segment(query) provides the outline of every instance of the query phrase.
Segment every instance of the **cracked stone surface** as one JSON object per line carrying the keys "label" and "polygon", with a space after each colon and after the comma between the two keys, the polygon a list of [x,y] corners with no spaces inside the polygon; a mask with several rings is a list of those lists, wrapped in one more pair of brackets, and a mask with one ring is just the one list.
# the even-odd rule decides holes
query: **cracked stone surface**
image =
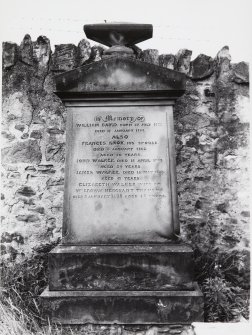
{"label": "cracked stone surface", "polygon": [[147,50],[143,50],[141,55],[140,58],[142,61],[158,65],[159,63],[159,51],[156,49],[145,49]]}
{"label": "cracked stone surface", "polygon": [[27,64],[28,65],[33,65],[33,47],[31,38],[29,34],[26,34],[24,37],[23,41],[21,42],[20,49],[20,55],[21,61]]}

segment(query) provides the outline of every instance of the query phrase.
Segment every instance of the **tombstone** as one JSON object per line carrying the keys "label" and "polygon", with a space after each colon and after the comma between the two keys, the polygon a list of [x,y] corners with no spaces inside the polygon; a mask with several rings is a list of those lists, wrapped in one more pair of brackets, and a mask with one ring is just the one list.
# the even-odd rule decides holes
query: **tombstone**
{"label": "tombstone", "polygon": [[180,242],[176,182],[175,149],[173,123],[173,108],[175,101],[185,92],[185,74],[144,62],[136,58],[134,44],[152,37],[152,25],[142,24],[96,24],[83,26],[87,37],[108,46],[100,61],[89,63],[73,70],[61,74],[56,77],[56,93],[63,101],[67,111],[67,126],[63,234],[62,243],[49,253],[49,286],[42,295],[45,313],[54,322],[65,324],[156,324],[189,323],[203,320],[203,296],[194,280],[192,251],[191,247]]}

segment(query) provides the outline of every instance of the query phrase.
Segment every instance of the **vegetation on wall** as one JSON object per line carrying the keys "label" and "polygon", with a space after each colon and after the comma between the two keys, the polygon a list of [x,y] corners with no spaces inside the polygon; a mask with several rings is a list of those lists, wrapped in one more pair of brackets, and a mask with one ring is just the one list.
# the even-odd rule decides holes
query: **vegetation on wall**
{"label": "vegetation on wall", "polygon": [[46,321],[42,319],[41,306],[39,296],[47,285],[47,277],[48,252],[58,243],[54,243],[42,245],[34,251],[34,256],[21,263],[7,262],[1,262],[1,280],[2,292],[0,302],[1,313],[0,314],[0,333],[4,335],[27,335],[37,333],[42,335],[45,334],[51,334],[48,329],[44,332],[41,327],[41,322]]}
{"label": "vegetation on wall", "polygon": [[[215,242],[215,232],[213,231],[211,222],[204,226],[204,230],[198,231],[196,235],[191,236],[191,243],[194,250],[195,270],[195,279],[199,284],[204,296],[204,309],[206,322],[213,322],[217,321],[221,322],[238,321],[243,318],[249,319],[249,299],[250,275],[248,270],[250,267],[250,259],[249,252],[237,250],[220,251]],[[206,234],[208,237],[206,240]]]}

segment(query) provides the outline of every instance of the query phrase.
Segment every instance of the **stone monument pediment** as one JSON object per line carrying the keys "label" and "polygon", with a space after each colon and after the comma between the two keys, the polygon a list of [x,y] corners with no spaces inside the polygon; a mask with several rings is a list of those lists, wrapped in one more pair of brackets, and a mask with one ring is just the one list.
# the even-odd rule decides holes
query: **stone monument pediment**
{"label": "stone monument pediment", "polygon": [[177,97],[183,94],[185,90],[185,75],[182,73],[135,59],[132,57],[124,57],[116,55],[112,55],[107,58],[101,60],[75,69],[56,76],[56,86],[57,90],[56,94],[61,97],[68,92],[82,93],[101,92],[144,92],[146,93],[163,91],[164,95]]}

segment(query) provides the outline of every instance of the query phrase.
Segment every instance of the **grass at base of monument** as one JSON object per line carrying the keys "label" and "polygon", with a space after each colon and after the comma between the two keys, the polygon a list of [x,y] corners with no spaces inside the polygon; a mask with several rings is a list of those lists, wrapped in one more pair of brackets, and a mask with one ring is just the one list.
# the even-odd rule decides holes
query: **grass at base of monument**
{"label": "grass at base of monument", "polygon": [[[0,313],[0,335],[28,335],[32,334],[41,335],[62,335],[63,331],[59,326],[51,325],[47,320],[42,320],[41,315],[41,307],[38,297],[47,285],[47,261],[48,253],[59,241],[50,244],[44,245],[35,251],[35,256],[22,263],[8,262],[2,262],[1,267],[1,282]],[[42,327],[42,321],[46,322],[47,326]],[[69,330],[68,335],[73,333]],[[64,329],[64,334],[66,334],[66,329]]]}
{"label": "grass at base of monument", "polygon": [[201,251],[196,247],[194,250],[196,280],[199,284],[204,296],[204,314],[206,322],[228,322],[239,321],[244,318],[248,320],[249,318],[249,307],[250,303],[249,290],[250,279],[249,278],[249,261],[246,254],[234,250],[229,252],[222,253],[221,254],[217,248],[210,248],[206,251]]}
{"label": "grass at base of monument", "polygon": [[53,326],[48,323],[48,325],[43,327],[39,324],[34,316],[29,316],[27,313],[13,305],[11,299],[5,299],[5,302],[0,301],[0,334],[3,335],[63,335],[69,334],[73,334],[70,327],[64,330],[59,326],[53,325]]}

